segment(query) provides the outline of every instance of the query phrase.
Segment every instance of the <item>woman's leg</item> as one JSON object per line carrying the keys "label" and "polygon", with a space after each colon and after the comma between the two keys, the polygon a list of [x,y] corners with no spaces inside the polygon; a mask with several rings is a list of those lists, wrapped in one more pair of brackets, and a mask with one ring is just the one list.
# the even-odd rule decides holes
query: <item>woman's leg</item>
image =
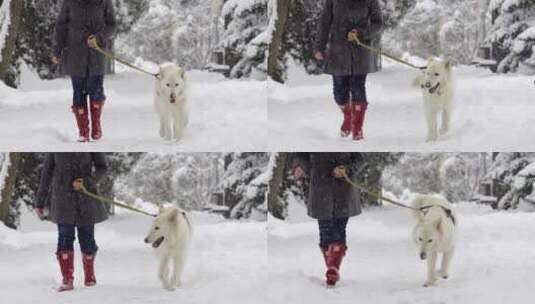
{"label": "woman's leg", "polygon": [[340,278],[340,267],[347,250],[346,241],[345,229],[347,224],[348,218],[343,218],[341,219],[333,219],[331,229],[331,243],[327,252],[327,260],[328,270],[326,274],[327,280],[327,285],[334,285]]}
{"label": "woman's leg", "polygon": [[73,289],[73,283],[74,279],[73,275],[74,271],[74,254],[73,245],[75,238],[75,229],[74,225],[68,224],[58,224],[58,239],[56,256],[58,261],[63,279],[62,280],[62,285],[58,289],[58,291],[67,291]]}
{"label": "woman's leg", "polygon": [[79,131],[79,141],[84,142],[89,141],[89,116],[87,106],[87,78],[83,77],[76,77],[71,77],[73,90],[73,101],[72,110],[75,115],[76,120]]}
{"label": "woman's leg", "polygon": [[98,75],[89,77],[88,82],[88,92],[90,100],[91,122],[91,135],[94,140],[98,140],[102,137],[101,118],[103,106],[106,99],[104,92],[103,81],[104,83],[104,75]]}
{"label": "woman's leg", "polygon": [[85,278],[85,286],[92,286],[96,285],[96,280],[94,268],[94,263],[96,254],[98,250],[98,246],[96,244],[94,236],[94,225],[87,226],[78,226],[78,235],[80,246],[82,253]]}
{"label": "woman's leg", "polygon": [[322,250],[327,251],[327,250],[329,246],[332,242],[332,237],[333,221],[331,220],[318,220],[319,230],[319,234],[320,240],[319,245]]}
{"label": "woman's leg", "polygon": [[346,229],[348,221],[348,218],[341,218],[339,219],[334,219],[333,222],[333,241],[341,244],[346,245]]}
{"label": "woman's leg", "polygon": [[351,98],[353,106],[352,107],[352,124],[351,131],[353,134],[353,140],[361,140],[364,138],[363,131],[363,126],[365,118],[365,114],[368,106],[366,88],[366,84],[367,74],[360,75],[351,76],[350,84]]}
{"label": "woman's leg", "polygon": [[333,75],[333,88],[334,98],[336,102],[340,108],[344,116],[343,122],[341,126],[341,137],[347,137],[351,132],[351,114],[350,93],[350,76],[337,76]]}
{"label": "woman's leg", "polygon": [[362,102],[367,103],[367,97],[366,86],[367,74],[363,74],[361,75],[357,75],[351,76],[350,85],[351,96],[351,100],[354,102]]}

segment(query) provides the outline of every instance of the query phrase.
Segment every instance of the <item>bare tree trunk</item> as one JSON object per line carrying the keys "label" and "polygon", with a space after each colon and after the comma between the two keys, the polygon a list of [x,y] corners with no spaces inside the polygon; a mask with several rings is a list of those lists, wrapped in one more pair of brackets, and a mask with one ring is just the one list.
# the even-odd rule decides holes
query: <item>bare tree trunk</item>
{"label": "bare tree trunk", "polygon": [[[10,0],[10,7],[9,11],[10,17],[10,23],[4,45],[0,50],[0,80],[5,82],[6,78],[15,48],[16,39],[18,34],[20,30],[21,17],[24,4],[24,0]],[[0,1],[0,5],[6,1]]]}
{"label": "bare tree trunk", "polygon": [[280,198],[282,193],[284,176],[285,172],[286,164],[288,157],[288,153],[280,152],[276,157],[275,163],[271,180],[269,182],[269,188],[267,197],[268,201],[268,209],[271,214],[275,217],[279,219],[285,219],[285,206],[281,202]]}
{"label": "bare tree trunk", "polygon": [[2,166],[1,172],[5,172],[4,180],[0,181],[0,185],[3,185],[2,190],[0,194],[0,221],[5,223],[9,213],[9,206],[10,206],[14,189],[16,180],[19,172],[21,161],[21,153],[8,153],[4,162]]}
{"label": "bare tree trunk", "polygon": [[279,64],[279,58],[281,54],[282,46],[283,39],[290,11],[290,4],[291,0],[272,0],[276,5],[276,10],[271,12],[276,16],[272,16],[272,18],[276,18],[274,30],[272,34],[272,40],[269,47],[268,66],[268,74],[273,80],[281,83],[284,82],[283,77],[283,72]]}

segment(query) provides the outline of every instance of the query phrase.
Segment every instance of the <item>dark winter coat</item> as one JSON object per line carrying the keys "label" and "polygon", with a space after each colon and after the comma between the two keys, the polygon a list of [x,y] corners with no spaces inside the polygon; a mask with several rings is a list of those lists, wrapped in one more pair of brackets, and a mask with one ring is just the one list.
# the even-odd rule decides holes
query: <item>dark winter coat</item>
{"label": "dark winter coat", "polygon": [[67,224],[75,224],[81,226],[92,225],[103,221],[107,219],[107,213],[102,202],[90,198],[84,194],[73,189],[73,181],[78,178],[83,178],[85,187],[91,192],[98,193],[97,186],[107,171],[107,163],[105,157],[102,153],[49,153],[46,157],[44,166],[41,175],[40,183],[36,198],[36,207],[49,207],[49,217],[54,223]]}
{"label": "dark winter coat", "polygon": [[354,29],[358,30],[360,38],[364,43],[376,47],[379,45],[381,33],[383,28],[383,19],[378,0],[326,0],[320,16],[318,27],[318,34],[316,44],[316,50],[322,52],[325,56],[325,73],[339,76],[358,75],[376,72],[379,70],[379,59],[377,55],[347,40],[347,34]]}
{"label": "dark winter coat", "polygon": [[306,201],[307,205],[308,215],[313,218],[320,220],[327,220],[337,218],[345,218],[355,216],[361,213],[361,206],[359,192],[342,179],[334,177],[333,171],[338,166],[343,165],[348,167],[350,177],[354,174],[354,164],[360,160],[360,154],[356,153],[296,153],[293,162],[293,168],[299,166],[303,168],[310,180],[309,193]]}
{"label": "dark winter coat", "polygon": [[116,27],[116,22],[112,0],[64,0],[56,23],[54,45],[54,56],[61,58],[67,73],[72,76],[84,77],[88,75],[92,76],[97,75],[105,75],[106,60],[104,56],[87,46],[87,40],[89,36],[95,35],[100,48],[107,49],[107,42],[115,31]]}

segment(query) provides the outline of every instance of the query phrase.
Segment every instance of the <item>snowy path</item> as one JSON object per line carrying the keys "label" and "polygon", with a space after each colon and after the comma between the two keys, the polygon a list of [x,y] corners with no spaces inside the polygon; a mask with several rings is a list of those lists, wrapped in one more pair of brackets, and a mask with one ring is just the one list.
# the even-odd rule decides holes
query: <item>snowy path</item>
{"label": "snowy path", "polygon": [[59,270],[54,256],[56,239],[55,226],[49,223],[40,223],[25,214],[22,224],[22,231],[11,231],[1,225],[0,233],[0,298],[11,303],[39,303],[43,304],[74,303],[108,304],[115,303],[226,303],[263,303],[258,291],[262,291],[267,281],[267,264],[265,223],[251,222],[228,222],[194,216],[195,226],[193,250],[186,267],[182,287],[173,292],[162,289],[156,275],[157,261],[150,247],[142,242],[151,219],[130,214],[117,216],[111,220],[97,226],[97,239],[100,249],[96,264],[98,286],[94,288],[83,288],[80,255],[77,248],[75,270],[75,292],[58,294],[53,288],[59,281]]}
{"label": "snowy path", "polygon": [[370,102],[365,131],[366,141],[355,143],[339,137],[341,113],[334,103],[330,76],[309,76],[295,68],[291,70],[288,83],[284,86],[270,82],[269,87],[270,100],[268,104],[268,115],[270,122],[270,137],[272,150],[279,151],[297,150],[304,151],[414,151],[418,152],[427,151],[514,151],[535,150],[535,143],[532,139],[535,132],[535,88],[532,77],[520,76],[496,75],[487,70],[470,67],[462,67],[455,69],[456,84],[455,109],[452,125],[452,131],[437,142],[432,144],[425,143],[426,130],[420,91],[410,85],[417,72],[398,65],[387,65],[383,71],[369,76],[367,89]]}
{"label": "snowy path", "polygon": [[70,111],[72,96],[69,79],[61,79],[50,81],[42,81],[27,72],[18,91],[0,87],[0,127],[2,139],[0,143],[0,150],[9,151],[66,151],[90,149],[94,151],[191,151],[195,152],[248,151],[263,151],[267,149],[266,144],[267,133],[266,84],[261,81],[252,81],[228,80],[218,74],[196,71],[189,72],[190,105],[191,109],[190,124],[183,141],[170,143],[164,141],[158,136],[159,120],[153,109],[152,99],[154,87],[153,80],[143,74],[127,71],[123,71],[106,79],[105,88],[108,99],[103,115],[104,137],[101,141],[83,145],[76,143],[77,133],[73,115]]}
{"label": "snowy path", "polygon": [[535,253],[533,249],[533,232],[535,228],[535,213],[506,213],[494,212],[485,207],[463,203],[458,209],[460,221],[458,249],[454,258],[449,280],[441,280],[435,288],[422,288],[425,277],[425,264],[419,260],[418,254],[410,240],[410,234],[413,223],[410,214],[398,208],[366,210],[361,216],[351,220],[348,229],[348,253],[342,266],[342,282],[334,289],[326,289],[323,284],[323,259],[317,245],[317,224],[310,221],[290,224],[270,221],[269,251],[270,298],[272,303],[383,303],[387,304],[398,303],[454,303],[458,304],[487,303],[527,303],[533,293],[533,273],[535,269]]}

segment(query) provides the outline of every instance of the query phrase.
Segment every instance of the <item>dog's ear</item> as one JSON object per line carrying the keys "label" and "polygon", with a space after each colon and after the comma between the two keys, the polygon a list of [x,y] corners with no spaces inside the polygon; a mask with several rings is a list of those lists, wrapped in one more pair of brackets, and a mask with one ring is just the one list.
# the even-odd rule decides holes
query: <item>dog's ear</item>
{"label": "dog's ear", "polygon": [[446,59],[444,63],[445,68],[449,70],[450,69],[451,69],[452,64],[451,59]]}
{"label": "dog's ear", "polygon": [[442,236],[443,235],[442,220],[440,219],[437,224],[437,227],[436,227],[439,234],[440,235]]}
{"label": "dog's ear", "polygon": [[176,223],[177,221],[178,216],[179,212],[179,210],[175,208],[173,208],[169,215],[169,221],[172,223]]}
{"label": "dog's ear", "polygon": [[180,78],[184,78],[185,76],[185,69],[181,68],[179,70],[179,74]]}

